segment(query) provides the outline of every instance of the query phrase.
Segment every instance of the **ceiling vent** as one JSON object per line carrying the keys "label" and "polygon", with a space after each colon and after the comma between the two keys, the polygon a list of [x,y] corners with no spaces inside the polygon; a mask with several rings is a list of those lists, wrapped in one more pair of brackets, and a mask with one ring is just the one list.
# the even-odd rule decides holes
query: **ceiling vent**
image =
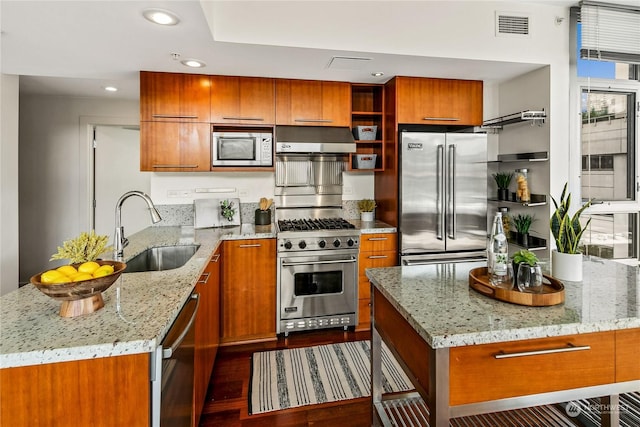
{"label": "ceiling vent", "polygon": [[366,57],[337,56],[333,56],[327,65],[327,68],[334,69],[357,70],[361,70],[374,58]]}
{"label": "ceiling vent", "polygon": [[496,36],[509,37],[530,37],[529,15],[510,12],[496,12]]}

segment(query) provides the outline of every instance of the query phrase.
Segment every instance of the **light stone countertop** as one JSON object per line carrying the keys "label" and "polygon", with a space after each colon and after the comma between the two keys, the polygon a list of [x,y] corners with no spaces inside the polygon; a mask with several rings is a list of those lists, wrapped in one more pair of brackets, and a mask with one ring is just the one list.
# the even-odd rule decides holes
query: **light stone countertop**
{"label": "light stone countertop", "polygon": [[180,268],[156,272],[124,273],[103,295],[105,307],[93,313],[73,318],[59,317],[60,302],[48,297],[30,284],[0,297],[0,368],[32,365],[149,352],[154,351],[164,337],[194,288],[211,255],[221,240],[267,238],[275,238],[274,225],[256,226],[250,223],[235,227],[196,229],[192,227],[149,227],[128,237],[130,243],[125,249],[125,261],[152,246],[200,244],[199,249],[185,265]]}
{"label": "light stone countertop", "polygon": [[388,233],[393,233],[397,232],[397,228],[378,220],[370,222],[365,222],[358,219],[349,219],[348,221],[358,228],[362,234]]}
{"label": "light stone countertop", "polygon": [[640,268],[592,257],[585,257],[583,265],[583,282],[565,282],[565,303],[547,307],[526,307],[492,299],[471,289],[468,284],[468,274],[471,269],[486,266],[484,262],[439,264],[366,269],[367,276],[378,290],[382,293],[430,346],[434,349],[470,345],[520,340],[640,327]]}

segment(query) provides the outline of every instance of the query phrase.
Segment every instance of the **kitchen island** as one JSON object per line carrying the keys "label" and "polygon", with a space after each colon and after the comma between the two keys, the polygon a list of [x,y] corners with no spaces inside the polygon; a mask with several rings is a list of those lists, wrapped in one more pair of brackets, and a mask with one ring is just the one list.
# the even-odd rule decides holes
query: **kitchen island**
{"label": "kitchen island", "polygon": [[[468,284],[468,272],[484,263],[454,263],[369,269],[367,275],[372,284],[373,306],[372,328],[373,338],[372,397],[374,401],[374,421],[379,413],[383,421],[389,420],[380,385],[380,339],[387,343],[408,373],[428,409],[429,425],[440,427],[449,426],[450,420],[459,417],[593,397],[604,397],[604,402],[615,408],[619,394],[640,390],[640,274],[638,268],[595,258],[585,258],[583,282],[565,282],[565,303],[548,307],[526,307],[494,300],[471,289]],[[619,412],[612,409],[604,421],[604,425],[618,425]]]}
{"label": "kitchen island", "polygon": [[198,250],[183,266],[171,270],[125,273],[103,294],[105,307],[88,315],[71,318],[60,317],[59,312],[61,303],[48,297],[31,285],[27,285],[0,298],[0,410],[3,424],[17,426],[47,425],[84,426],[94,422],[107,426],[141,426],[158,425],[158,421],[150,419],[155,366],[154,355],[206,268],[212,255],[222,240],[275,238],[274,227],[245,224],[241,226],[210,229],[195,229],[191,227],[150,227],[128,237],[130,244],[124,250],[125,262],[152,246],[199,245]]}

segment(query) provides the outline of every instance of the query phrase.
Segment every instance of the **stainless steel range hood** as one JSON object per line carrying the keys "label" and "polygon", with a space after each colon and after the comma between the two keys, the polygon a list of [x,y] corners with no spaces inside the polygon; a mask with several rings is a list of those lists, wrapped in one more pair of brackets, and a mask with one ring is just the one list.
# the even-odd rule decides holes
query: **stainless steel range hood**
{"label": "stainless steel range hood", "polygon": [[351,130],[347,127],[305,126],[276,126],[275,136],[276,146],[276,154],[296,153],[315,154],[323,154],[352,153],[356,152],[356,145]]}

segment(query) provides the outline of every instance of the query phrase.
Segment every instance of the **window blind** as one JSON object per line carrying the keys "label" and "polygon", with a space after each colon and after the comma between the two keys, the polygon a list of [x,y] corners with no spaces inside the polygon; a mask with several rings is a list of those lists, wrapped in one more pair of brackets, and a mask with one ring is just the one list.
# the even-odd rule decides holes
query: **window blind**
{"label": "window blind", "polygon": [[640,7],[584,1],[581,3],[580,16],[582,27],[582,35],[581,58],[597,60],[640,64]]}

